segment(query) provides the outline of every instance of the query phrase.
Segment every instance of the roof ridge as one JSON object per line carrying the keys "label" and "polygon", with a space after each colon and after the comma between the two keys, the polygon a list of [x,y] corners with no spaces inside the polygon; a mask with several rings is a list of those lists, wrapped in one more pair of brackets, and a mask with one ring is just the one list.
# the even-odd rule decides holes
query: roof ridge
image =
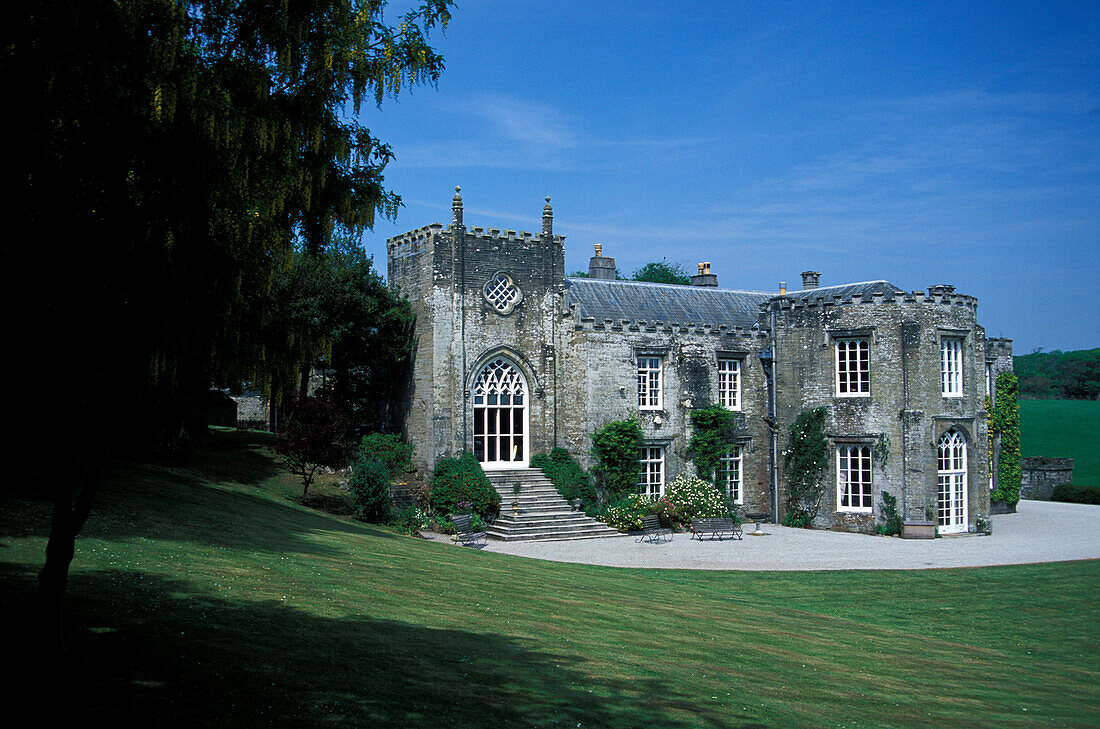
{"label": "roof ridge", "polygon": [[668,288],[674,290],[685,290],[705,292],[726,292],[742,294],[750,294],[764,296],[776,296],[776,292],[705,286],[695,286],[688,284],[672,284],[626,280],[597,279],[585,277],[566,277],[566,281],[591,282],[601,284],[630,285],[634,286]]}

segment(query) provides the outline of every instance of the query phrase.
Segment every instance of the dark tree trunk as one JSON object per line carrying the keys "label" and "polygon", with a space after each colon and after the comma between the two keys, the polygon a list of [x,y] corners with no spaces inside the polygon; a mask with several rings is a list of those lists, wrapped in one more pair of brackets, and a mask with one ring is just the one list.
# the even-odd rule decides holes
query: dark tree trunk
{"label": "dark tree trunk", "polygon": [[105,397],[92,397],[84,403],[83,411],[76,414],[83,427],[74,428],[75,437],[67,443],[61,455],[54,454],[55,459],[46,474],[53,486],[53,507],[45,563],[38,576],[38,626],[43,649],[46,653],[55,655],[64,652],[64,603],[70,566],[75,554],[75,539],[87,521],[97,493],[108,452],[113,419],[111,402]]}

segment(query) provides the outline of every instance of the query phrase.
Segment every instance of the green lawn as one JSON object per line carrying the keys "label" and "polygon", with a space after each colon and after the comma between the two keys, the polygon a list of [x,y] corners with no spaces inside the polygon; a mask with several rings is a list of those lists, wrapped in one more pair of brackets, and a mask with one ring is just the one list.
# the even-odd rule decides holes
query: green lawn
{"label": "green lawn", "polygon": [[1021,448],[1023,456],[1071,457],[1075,459],[1074,482],[1080,485],[1100,485],[1100,401],[1045,400],[1020,400],[1021,428]]}
{"label": "green lawn", "polygon": [[[218,448],[202,470],[115,464],[99,507],[80,539],[70,587],[69,643],[85,686],[65,695],[88,713],[118,726],[609,727],[1093,727],[1100,709],[1099,562],[911,572],[738,573],[628,570],[541,562],[421,541],[300,507],[286,498],[298,488],[273,467],[260,436],[220,434]],[[0,618],[9,626],[25,624],[48,516],[45,503],[0,501]]]}

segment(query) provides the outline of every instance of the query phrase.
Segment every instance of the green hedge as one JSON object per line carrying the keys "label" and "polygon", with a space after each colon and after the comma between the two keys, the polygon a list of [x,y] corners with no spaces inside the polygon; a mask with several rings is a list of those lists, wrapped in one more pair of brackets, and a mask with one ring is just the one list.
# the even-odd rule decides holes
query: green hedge
{"label": "green hedge", "polygon": [[444,517],[454,513],[474,513],[482,517],[499,512],[500,496],[486,477],[479,463],[471,453],[464,453],[456,458],[444,458],[438,462],[431,478],[431,489],[429,500],[433,508],[439,515]]}
{"label": "green hedge", "polygon": [[1069,484],[1063,484],[1055,487],[1052,492],[1051,500],[1059,502],[1090,504],[1100,505],[1100,487]]}
{"label": "green hedge", "polygon": [[569,501],[580,499],[584,508],[594,507],[598,501],[596,491],[588,475],[565,448],[553,448],[549,454],[538,453],[530,458],[531,468],[540,468],[551,480],[563,498]]}

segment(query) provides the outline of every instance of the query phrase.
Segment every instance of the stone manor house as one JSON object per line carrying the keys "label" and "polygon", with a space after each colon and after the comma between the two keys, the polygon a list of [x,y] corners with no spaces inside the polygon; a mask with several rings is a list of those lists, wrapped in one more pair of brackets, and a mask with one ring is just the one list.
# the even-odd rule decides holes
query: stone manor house
{"label": "stone manor house", "polygon": [[827,490],[816,526],[872,532],[880,515],[883,491],[896,495],[899,512],[915,534],[974,532],[989,519],[992,463],[984,402],[998,373],[1012,368],[1011,339],[988,339],[976,320],[977,300],[944,284],[909,293],[884,280],[821,286],[819,272],[803,272],[802,290],[763,292],[721,288],[705,262],[689,287],[615,280],[615,262],[596,246],[587,277],[566,277],[563,236],[555,235],[548,197],[539,234],[464,226],[462,199],[456,187],[451,225],[433,224],[388,240],[388,284],[409,299],[416,314],[414,364],[403,428],[421,467],[430,469],[439,458],[471,451],[488,472],[526,468],[531,455],[561,446],[590,468],[591,433],[606,422],[637,415],[644,431],[638,492],[658,496],[678,473],[695,470],[687,455],[691,409],[720,404],[736,414],[736,442],[723,459],[722,482],[744,512],[782,520],[786,494],[783,453],[792,423],[802,410],[825,406],[831,451]]}

